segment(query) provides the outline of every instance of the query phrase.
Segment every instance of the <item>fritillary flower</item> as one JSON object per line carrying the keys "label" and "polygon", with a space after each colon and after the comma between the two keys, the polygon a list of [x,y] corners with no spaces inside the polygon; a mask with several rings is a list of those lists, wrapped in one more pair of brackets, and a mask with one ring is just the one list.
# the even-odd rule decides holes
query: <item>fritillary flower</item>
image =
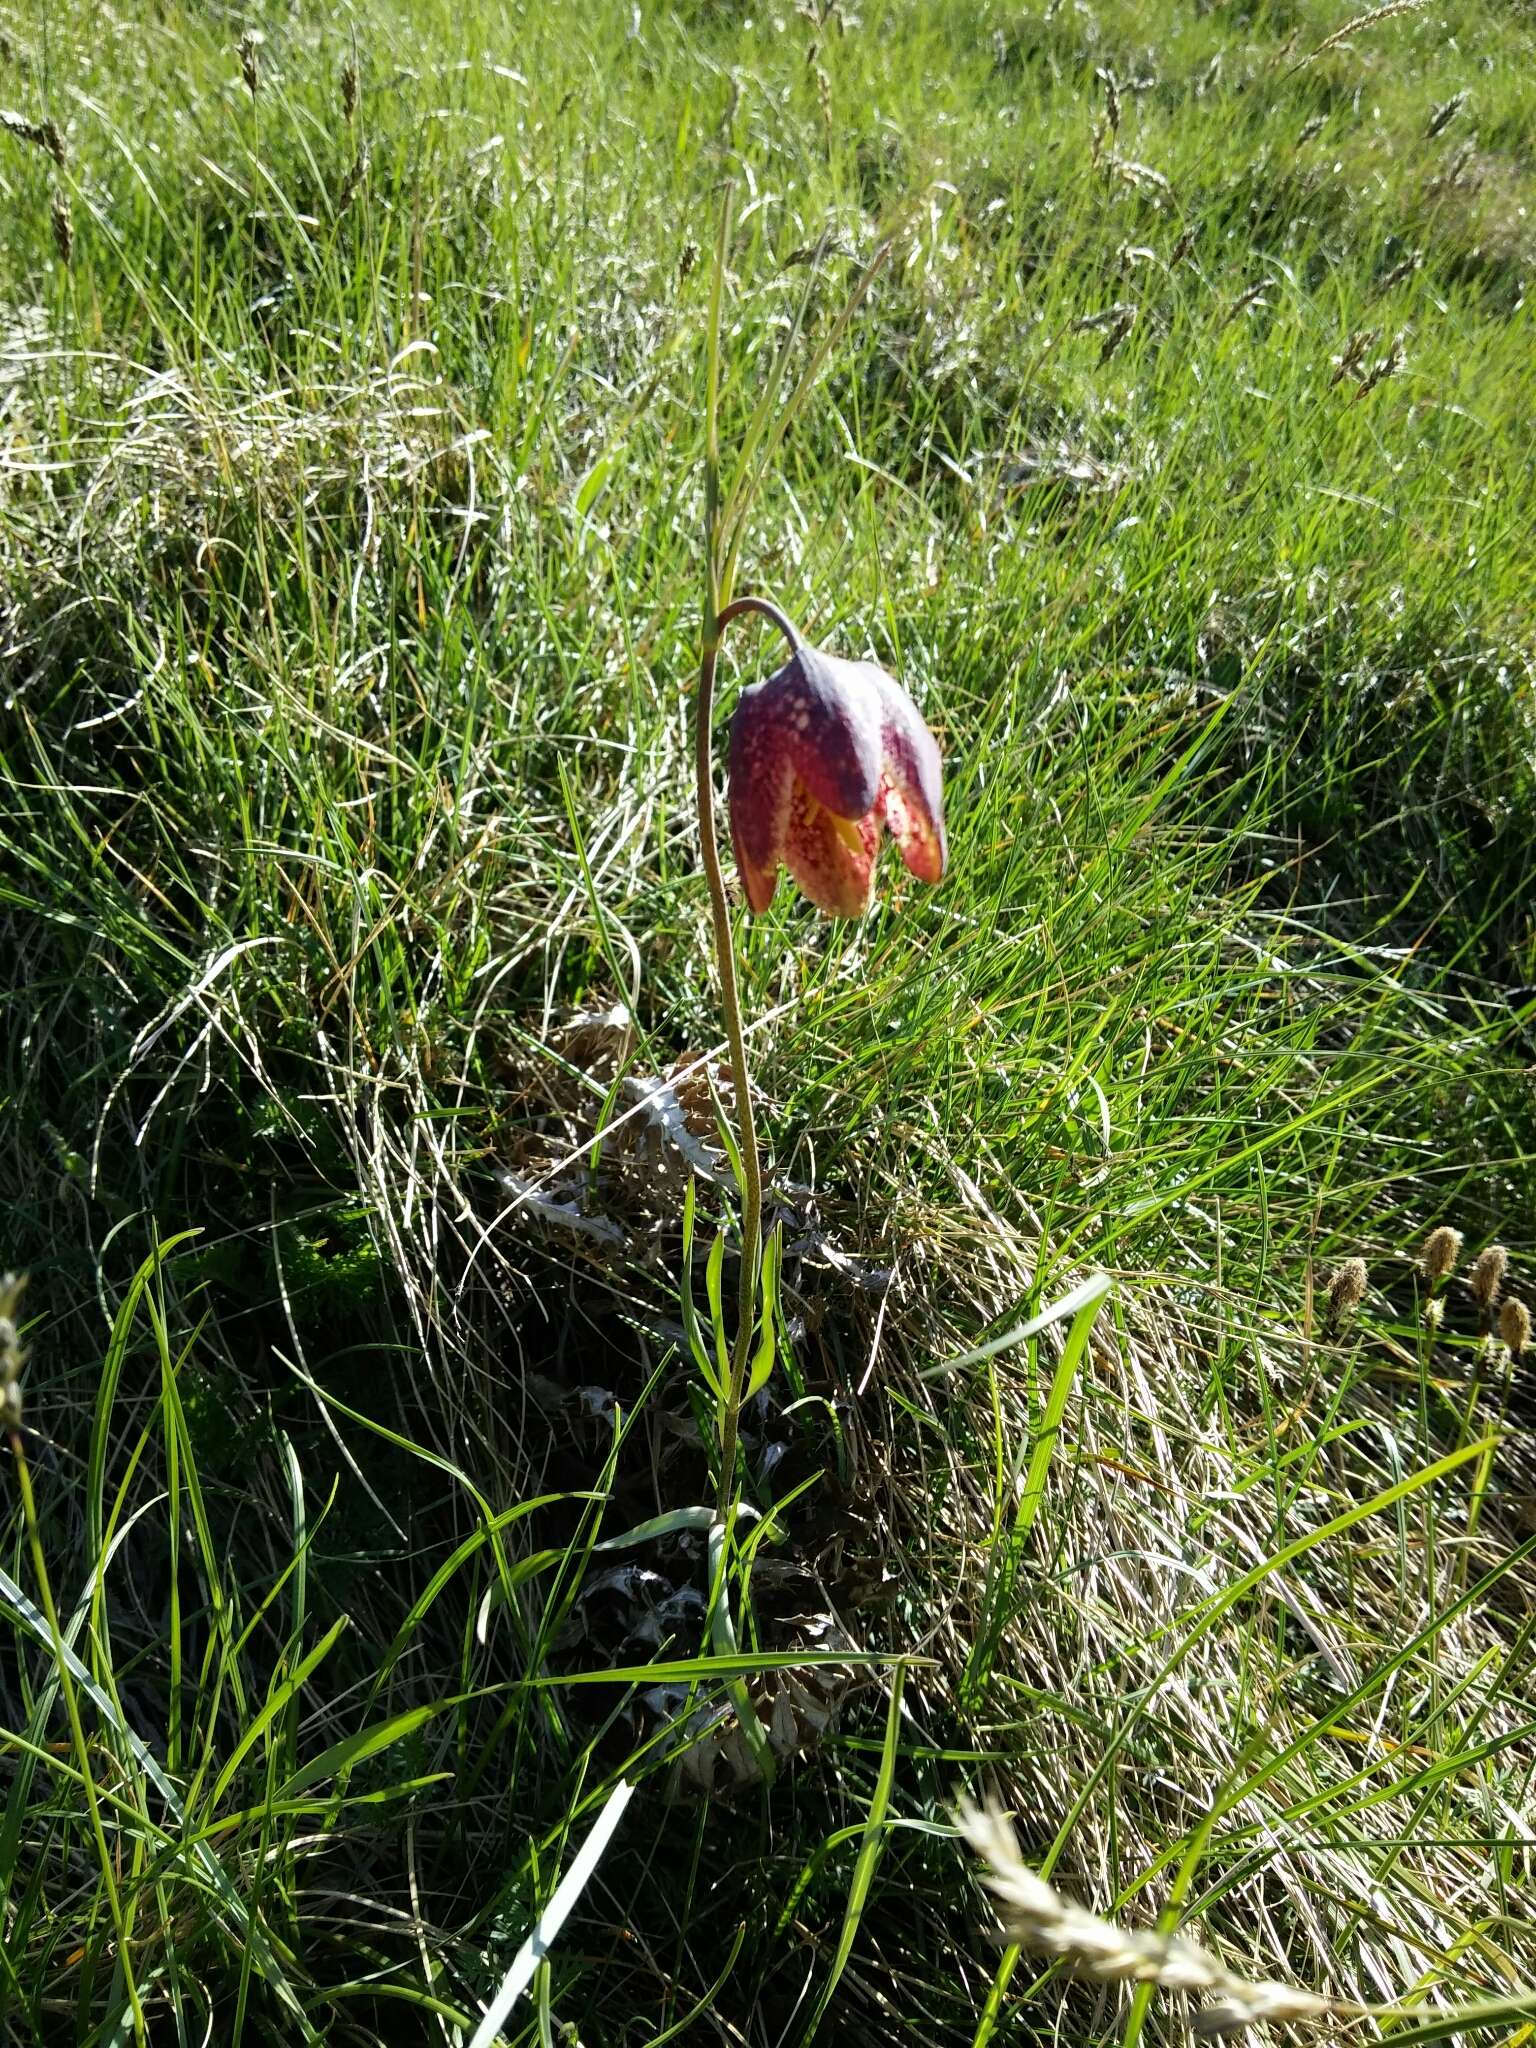
{"label": "fritillary flower", "polygon": [[741,692],[731,721],[728,784],[732,837],[749,908],[761,914],[774,898],[781,862],[810,901],[828,915],[861,916],[871,904],[881,827],[891,834],[909,871],[926,883],[939,882],[946,860],[940,758],[934,738],[907,693],[892,675],[872,663],[845,660],[802,644],[778,671]]}

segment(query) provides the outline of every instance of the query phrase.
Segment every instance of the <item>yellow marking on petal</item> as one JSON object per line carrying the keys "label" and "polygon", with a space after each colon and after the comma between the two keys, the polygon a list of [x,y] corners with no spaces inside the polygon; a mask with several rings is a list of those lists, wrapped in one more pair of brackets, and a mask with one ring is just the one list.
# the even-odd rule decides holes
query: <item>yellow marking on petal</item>
{"label": "yellow marking on petal", "polygon": [[827,815],[835,832],[850,852],[862,858],[865,851],[856,821],[847,820],[828,810]]}

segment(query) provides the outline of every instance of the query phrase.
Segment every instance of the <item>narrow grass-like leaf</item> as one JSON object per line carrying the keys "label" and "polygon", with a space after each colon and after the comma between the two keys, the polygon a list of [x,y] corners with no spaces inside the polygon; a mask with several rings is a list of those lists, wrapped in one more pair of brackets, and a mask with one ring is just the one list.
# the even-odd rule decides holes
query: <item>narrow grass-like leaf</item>
{"label": "narrow grass-like leaf", "polygon": [[225,1795],[246,1758],[288,1708],[323,1662],[350,1624],[344,1615],[336,1621],[288,1674],[275,1685],[262,1705],[246,1725],[205,1797],[209,1814],[217,1813]]}
{"label": "narrow grass-like leaf", "polygon": [[761,1330],[744,1391],[744,1399],[750,1400],[766,1385],[771,1377],[778,1354],[778,1332],[780,1324],[779,1283],[783,1238],[781,1225],[774,1225],[764,1245],[760,1277],[761,1301]]}
{"label": "narrow grass-like leaf", "polygon": [[718,1400],[725,1399],[725,1389],[708,1348],[704,1343],[692,1291],[693,1248],[696,1213],[696,1179],[690,1174],[685,1188],[682,1224],[682,1252],[679,1297],[680,1312],[688,1348],[695,1364]]}
{"label": "narrow grass-like leaf", "polygon": [[[205,1840],[194,1838],[193,1851],[213,1890],[261,1964],[264,1977],[287,2006],[307,2044],[319,2042],[286,1971],[280,1964],[264,1929],[251,1917],[225,1870]],[[66,1642],[62,1651],[76,1682],[114,1728],[114,1733],[155,1786],[174,1822],[186,1826],[178,1794],[148,1748],[118,1716],[115,1706]],[[41,1644],[52,1653],[52,1638],[45,1618],[18,1585],[0,1567],[0,1596]]]}
{"label": "narrow grass-like leaf", "polygon": [[802,2048],[811,2048],[834,1993],[847,1966],[868,1903],[871,1886],[886,1843],[886,1817],[895,1775],[906,1665],[898,1662],[891,1674],[884,1744],[847,1900],[838,1943],[802,2039]]}
{"label": "narrow grass-like leaf", "polygon": [[455,1703],[450,1700],[409,1709],[384,1722],[341,1739],[304,1764],[278,1787],[273,1796],[276,1801],[294,1801],[313,1786],[347,1771],[357,1764],[404,1739]]}
{"label": "narrow grass-like leaf", "polygon": [[470,2041],[470,2048],[490,2048],[541,1961],[546,1957],[565,1922],[598,1867],[635,1788],[622,1778],[613,1788],[578,1853],[517,1954],[497,1994],[486,2009]]}

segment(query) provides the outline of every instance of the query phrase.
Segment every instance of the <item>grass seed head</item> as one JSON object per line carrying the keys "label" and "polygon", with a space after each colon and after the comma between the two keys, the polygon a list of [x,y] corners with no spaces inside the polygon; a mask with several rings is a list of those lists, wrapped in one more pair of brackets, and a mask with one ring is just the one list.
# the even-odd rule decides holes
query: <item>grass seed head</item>
{"label": "grass seed head", "polygon": [[1109,361],[1119,348],[1135,324],[1137,313],[1135,307],[1124,307],[1119,310],[1107,329],[1101,347],[1099,362],[1101,366]]}
{"label": "grass seed head", "polygon": [[1424,0],[1388,0],[1388,4],[1381,5],[1352,19],[1326,37],[1302,61],[1309,62],[1331,49],[1337,47],[1361,31],[1392,18],[1417,11],[1424,4]]}
{"label": "grass seed head", "polygon": [[1387,379],[1401,373],[1407,367],[1407,356],[1402,333],[1395,336],[1387,353],[1371,364],[1357,385],[1355,394],[1356,398],[1363,397]]}
{"label": "grass seed head", "polygon": [[1461,1232],[1448,1225],[1440,1225],[1431,1231],[1425,1241],[1421,1253],[1421,1262],[1424,1273],[1431,1286],[1437,1286],[1450,1275],[1459,1260],[1463,1241]]}
{"label": "grass seed head", "polygon": [[1105,87],[1105,107],[1103,115],[1093,122],[1090,135],[1090,161],[1096,168],[1119,136],[1122,110],[1118,86],[1112,70],[1101,67],[1096,74]]}
{"label": "grass seed head", "polygon": [[351,205],[370,167],[371,155],[369,144],[365,140],[355,152],[352,162],[338,189],[335,203],[338,216],[345,213]]}
{"label": "grass seed head", "polygon": [[349,57],[340,74],[340,96],[344,117],[349,123],[352,119],[357,106],[359,82],[356,61]]}
{"label": "grass seed head", "polygon": [[1224,326],[1256,306],[1261,309],[1269,304],[1264,295],[1268,287],[1269,280],[1265,279],[1250,285],[1237,297],[1229,308],[1220,325]]}
{"label": "grass seed head", "polygon": [[1097,72],[1105,87],[1105,116],[1111,137],[1118,137],[1122,115],[1122,105],[1117,81],[1112,69],[1102,68]]}
{"label": "grass seed head", "polygon": [[1498,1301],[1508,1262],[1507,1250],[1501,1245],[1494,1244],[1485,1248],[1479,1255],[1472,1268],[1469,1279],[1474,1300],[1484,1313],[1490,1313]]}
{"label": "grass seed head", "polygon": [[1461,142],[1441,171],[1428,181],[1427,190],[1433,194],[1456,187],[1465,179],[1470,189],[1476,190],[1482,181],[1475,166],[1478,153],[1478,137],[1474,134]]}
{"label": "grass seed head", "polygon": [[1205,2039],[1235,2033],[1265,2021],[1280,2023],[1326,2016],[1343,2010],[1331,2000],[1275,1982],[1249,1982],[1228,1971],[1215,1957],[1188,1940],[1121,1928],[1066,1899],[1023,1862],[1012,1827],[1004,1815],[994,1808],[978,1809],[963,1799],[956,1816],[960,1832],[988,1867],[987,1884],[996,1897],[1006,1939],[1022,1947],[1059,1956],[1071,1974],[1105,1983],[1149,1983],[1174,1992],[1211,1994],[1215,2002],[1196,2015],[1193,2030]]}
{"label": "grass seed head", "polygon": [[1396,264],[1380,280],[1376,288],[1376,296],[1382,296],[1412,276],[1422,267],[1423,257],[1421,252],[1415,251]]}
{"label": "grass seed head", "polygon": [[1439,135],[1449,124],[1470,98],[1469,91],[1464,88],[1453,94],[1450,98],[1434,107],[1426,132],[1427,138],[1431,139]]}
{"label": "grass seed head", "polygon": [[1374,328],[1352,330],[1340,353],[1333,358],[1333,373],[1329,383],[1334,386],[1346,378],[1359,376],[1365,365],[1366,358],[1380,331]]}

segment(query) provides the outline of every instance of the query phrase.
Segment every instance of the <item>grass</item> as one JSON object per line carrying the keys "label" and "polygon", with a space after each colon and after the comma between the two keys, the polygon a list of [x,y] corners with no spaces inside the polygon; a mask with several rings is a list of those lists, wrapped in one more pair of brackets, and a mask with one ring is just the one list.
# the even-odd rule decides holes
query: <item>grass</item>
{"label": "grass", "polygon": [[[1489,0],[1387,14],[1325,50],[1349,11],[1310,0],[1210,10],[962,1],[773,9],[371,0],[341,9],[43,8],[1,6],[0,561],[0,1263],[28,1269],[24,1430],[0,1548],[0,2034],[17,2043],[468,2040],[600,1815],[614,1833],[501,2039],[1145,2043],[1185,2037],[1187,2001],[999,1948],[953,1801],[992,1790],[1045,1879],[1124,1929],[1183,1930],[1230,1971],[1389,2010],[1362,2038],[1525,2042],[1534,2026],[1531,1390],[1459,1276],[1434,1326],[1415,1258],[1431,1225],[1510,1248],[1509,1291],[1531,1295],[1535,944],[1529,379],[1536,31]],[[745,933],[743,973],[792,1345],[743,1434],[752,1532],[731,1558],[735,1659],[704,1639],[709,1410],[680,1352],[685,1156],[638,1102],[660,1075],[706,1137],[721,1048],[688,773],[702,570],[703,355],[721,181],[736,179],[722,395],[729,458],[784,341],[806,364],[883,234],[894,249],[790,433],[755,510],[741,569],[823,641],[900,673],[944,747],[953,865],[937,892],[888,865],[868,923],[824,925],[787,893]],[[744,1688],[788,1738],[774,1785],[756,1785],[730,1715]],[[732,1220],[726,1172],[698,1183],[695,1267]],[[1329,1275],[1360,1255],[1371,1287],[1352,1315],[1329,1312]],[[1113,1283],[1094,1320],[1049,1314],[1096,1272]],[[755,674],[770,645],[738,627],[721,684]]]}

